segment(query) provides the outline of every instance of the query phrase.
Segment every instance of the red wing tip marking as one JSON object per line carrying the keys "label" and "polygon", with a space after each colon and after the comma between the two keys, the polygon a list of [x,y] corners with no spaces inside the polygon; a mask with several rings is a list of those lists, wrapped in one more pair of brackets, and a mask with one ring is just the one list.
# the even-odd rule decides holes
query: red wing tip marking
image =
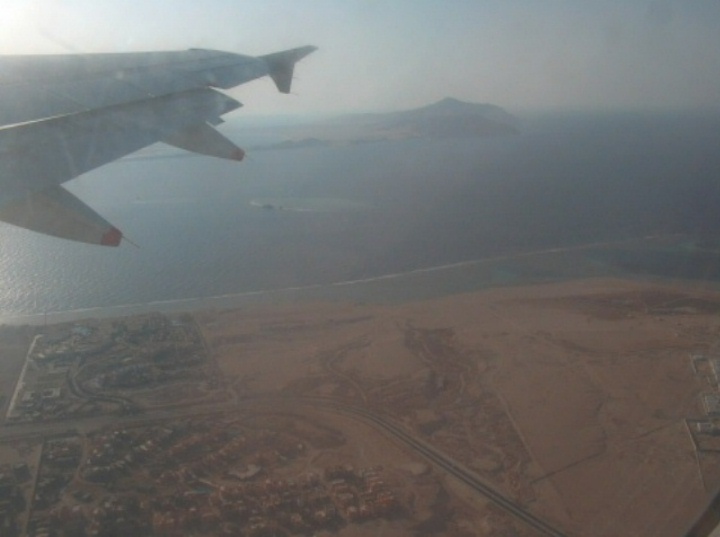
{"label": "red wing tip marking", "polygon": [[122,239],[122,232],[115,227],[111,227],[110,229],[103,234],[101,240],[100,244],[104,246],[112,246],[114,247],[119,245]]}
{"label": "red wing tip marking", "polygon": [[238,148],[233,151],[231,158],[234,160],[241,161],[242,161],[245,155],[245,153],[242,149]]}

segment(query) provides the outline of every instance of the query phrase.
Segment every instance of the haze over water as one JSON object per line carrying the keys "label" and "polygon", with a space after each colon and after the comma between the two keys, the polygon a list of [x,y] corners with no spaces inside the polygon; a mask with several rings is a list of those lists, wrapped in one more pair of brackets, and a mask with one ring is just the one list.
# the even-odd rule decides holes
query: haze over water
{"label": "haze over water", "polygon": [[[422,139],[281,150],[248,150],[249,158],[241,164],[168,151],[169,158],[131,158],[105,166],[66,185],[141,247],[100,248],[47,237],[6,225],[0,226],[0,313],[4,318],[19,315],[202,297],[354,280],[505,254],[657,234],[682,233],[704,238],[717,232],[720,209],[720,120],[717,116],[628,114],[611,116],[572,115],[525,119],[520,136],[493,138]],[[274,130],[242,128],[242,120],[223,129],[245,148],[281,138]],[[276,209],[262,208],[261,200],[271,200]]]}

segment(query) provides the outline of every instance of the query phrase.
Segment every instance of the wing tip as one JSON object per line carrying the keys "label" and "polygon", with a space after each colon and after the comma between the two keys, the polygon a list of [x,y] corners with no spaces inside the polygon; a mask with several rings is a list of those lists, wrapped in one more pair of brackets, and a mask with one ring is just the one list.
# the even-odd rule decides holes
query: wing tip
{"label": "wing tip", "polygon": [[114,227],[112,227],[102,235],[100,243],[101,245],[106,246],[117,247],[122,240],[123,236],[121,231]]}
{"label": "wing tip", "polygon": [[299,61],[308,55],[316,51],[317,47],[310,45],[283,51],[258,57],[265,61],[268,67],[268,74],[273,80],[279,92],[287,94],[290,93],[293,77],[294,65]]}

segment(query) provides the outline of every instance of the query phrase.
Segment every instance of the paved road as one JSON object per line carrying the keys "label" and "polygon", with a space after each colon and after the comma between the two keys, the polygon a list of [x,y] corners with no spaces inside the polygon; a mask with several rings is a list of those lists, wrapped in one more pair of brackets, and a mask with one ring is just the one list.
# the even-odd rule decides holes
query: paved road
{"label": "paved road", "polygon": [[564,533],[545,522],[483,481],[474,473],[459,463],[423,441],[411,435],[405,430],[382,416],[363,408],[321,399],[321,398],[296,398],[296,403],[314,406],[346,415],[358,418],[390,434],[432,463],[458,479],[483,496],[536,530],[541,534],[553,537],[566,537]]}

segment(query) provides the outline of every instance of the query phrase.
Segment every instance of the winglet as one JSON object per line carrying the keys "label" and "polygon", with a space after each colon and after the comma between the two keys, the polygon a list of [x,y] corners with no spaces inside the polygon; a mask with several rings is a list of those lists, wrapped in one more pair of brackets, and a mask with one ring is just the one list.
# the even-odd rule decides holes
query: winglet
{"label": "winglet", "polygon": [[314,46],[306,46],[267,55],[260,56],[260,59],[265,61],[268,67],[268,73],[275,83],[278,89],[282,93],[290,93],[293,76],[294,64],[318,49]]}

